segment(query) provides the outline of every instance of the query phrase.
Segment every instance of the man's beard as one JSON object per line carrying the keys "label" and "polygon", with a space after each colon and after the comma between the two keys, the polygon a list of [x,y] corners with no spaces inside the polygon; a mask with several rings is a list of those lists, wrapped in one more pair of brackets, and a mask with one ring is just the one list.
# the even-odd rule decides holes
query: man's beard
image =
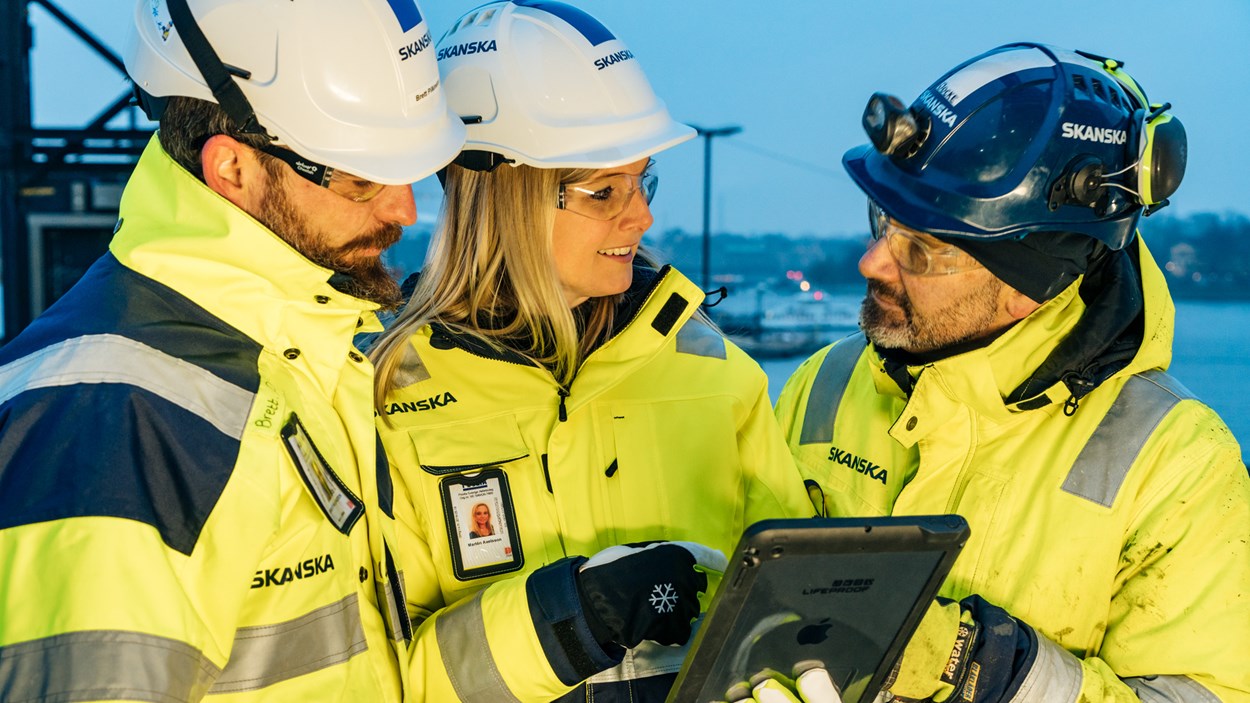
{"label": "man's beard", "polygon": [[329,245],[323,236],[315,233],[307,217],[292,205],[283,188],[273,184],[264,195],[256,218],[313,263],[341,274],[333,279],[333,286],[343,293],[379,304],[384,310],[394,310],[403,301],[400,288],[379,257],[362,257],[353,253],[365,249],[385,249],[399,241],[402,235],[402,227],[396,223],[385,224],[345,244]]}
{"label": "man's beard", "polygon": [[[918,314],[912,306],[904,288],[900,285],[890,286],[878,280],[868,280],[868,293],[861,306],[859,321],[860,326],[870,341],[879,348],[898,349],[914,353],[927,353],[980,338],[992,331],[997,315],[999,293],[1004,283],[993,277],[987,284],[953,300],[950,304],[926,315]],[[884,308],[876,301],[877,296],[893,303],[899,308]]]}

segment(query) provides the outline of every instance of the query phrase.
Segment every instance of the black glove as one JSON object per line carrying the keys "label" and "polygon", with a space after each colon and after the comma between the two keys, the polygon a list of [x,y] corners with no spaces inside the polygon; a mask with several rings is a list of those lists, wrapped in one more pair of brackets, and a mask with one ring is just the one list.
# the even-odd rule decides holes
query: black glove
{"label": "black glove", "polygon": [[663,645],[683,644],[690,638],[692,621],[701,612],[697,594],[707,589],[707,578],[696,566],[723,572],[727,565],[727,559],[719,552],[699,544],[687,542],[655,542],[615,546],[599,552],[581,565],[576,575],[578,595],[587,621],[596,640],[604,647],[614,643],[631,649],[644,640],[651,640]]}

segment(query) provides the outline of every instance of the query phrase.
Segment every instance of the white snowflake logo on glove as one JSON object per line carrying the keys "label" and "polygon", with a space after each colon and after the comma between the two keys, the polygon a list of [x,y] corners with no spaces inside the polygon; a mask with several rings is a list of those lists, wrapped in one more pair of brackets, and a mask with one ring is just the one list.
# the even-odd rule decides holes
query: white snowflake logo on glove
{"label": "white snowflake logo on glove", "polygon": [[649,600],[659,614],[670,613],[674,611],[677,601],[677,595],[675,590],[671,584],[657,584],[653,589]]}

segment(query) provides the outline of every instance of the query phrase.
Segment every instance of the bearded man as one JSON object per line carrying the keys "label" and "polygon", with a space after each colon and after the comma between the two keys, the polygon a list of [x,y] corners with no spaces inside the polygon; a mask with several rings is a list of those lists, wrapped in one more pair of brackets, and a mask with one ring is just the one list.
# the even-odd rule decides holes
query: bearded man
{"label": "bearded man", "polygon": [[1250,482],[1236,441],[1220,418],[1165,372],[1171,357],[1174,309],[1161,272],[1136,228],[1142,215],[1162,207],[1181,181],[1186,153],[1185,133],[1166,106],[1152,103],[1116,60],[1034,44],[1012,44],[970,59],[935,81],[910,107],[884,93],[872,96],[862,121],[873,143],[847,152],[842,163],[868,199],[873,240],[858,268],[868,283],[858,333],[815,354],[790,378],[775,409],[819,510],[830,517],[957,513],[967,518],[972,535],[904,654],[888,689],[895,700],[1075,703],[1079,701],[1250,701],[1250,547]]}
{"label": "bearded man", "polygon": [[[30,701],[259,701],[450,701],[466,690],[479,699],[506,686],[512,700],[550,700],[620,660],[615,641],[604,645],[592,635],[578,588],[602,595],[591,607],[633,613],[651,592],[652,583],[621,584],[620,572],[647,572],[674,584],[685,606],[642,623],[639,636],[686,638],[706,580],[689,548],[668,543],[616,550],[595,562],[571,554],[525,576],[497,581],[464,607],[412,624],[402,576],[426,567],[420,558],[394,553],[401,531],[413,525],[379,444],[373,418],[373,366],[354,344],[358,334],[381,330],[375,311],[398,304],[400,293],[379,257],[417,217],[410,184],[447,165],[464,146],[464,124],[447,106],[427,25],[415,0],[134,0],[135,35],[125,61],[146,110],[161,123],[127,183],[111,248],[72,289],[0,352],[0,699]],[[452,685],[450,663],[481,676]]]}

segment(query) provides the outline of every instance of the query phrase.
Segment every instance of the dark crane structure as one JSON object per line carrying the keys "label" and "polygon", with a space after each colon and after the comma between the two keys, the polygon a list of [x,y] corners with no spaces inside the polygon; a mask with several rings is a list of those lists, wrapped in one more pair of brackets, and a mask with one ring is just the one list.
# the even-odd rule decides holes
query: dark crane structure
{"label": "dark crane structure", "polygon": [[[33,125],[30,59],[35,46],[30,17],[30,6],[38,6],[94,51],[104,61],[126,75],[121,58],[51,0],[0,0],[0,259],[3,271],[3,341],[9,341],[78,280],[91,263],[105,252],[115,226],[122,189],[152,131],[136,127],[137,116],[129,91],[117,97],[81,127],[44,128]],[[108,128],[109,124],[128,110],[131,118],[127,129]],[[64,76],[61,85],[73,86],[72,76]]]}

